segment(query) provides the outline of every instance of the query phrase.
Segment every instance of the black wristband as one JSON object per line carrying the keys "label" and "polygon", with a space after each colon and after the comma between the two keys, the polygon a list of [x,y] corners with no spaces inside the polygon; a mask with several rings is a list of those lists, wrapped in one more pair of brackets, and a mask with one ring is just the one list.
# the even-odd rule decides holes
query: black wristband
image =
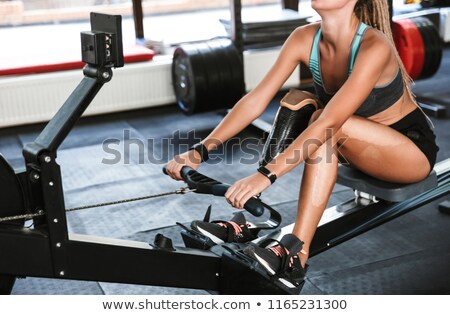
{"label": "black wristband", "polygon": [[276,180],[277,178],[276,174],[273,173],[265,167],[264,166],[260,166],[257,171],[265,176],[270,180],[271,184],[273,184]]}
{"label": "black wristband", "polygon": [[209,158],[208,152],[206,146],[201,143],[198,143],[194,145],[188,150],[194,150],[198,152],[200,154],[201,158],[201,162],[206,162]]}

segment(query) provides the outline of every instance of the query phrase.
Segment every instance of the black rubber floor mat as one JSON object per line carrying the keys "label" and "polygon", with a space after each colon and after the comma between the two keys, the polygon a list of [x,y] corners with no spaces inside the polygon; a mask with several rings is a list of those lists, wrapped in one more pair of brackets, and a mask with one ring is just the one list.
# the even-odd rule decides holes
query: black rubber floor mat
{"label": "black rubber floor mat", "polygon": [[24,279],[17,279],[12,292],[13,295],[102,295],[105,293],[97,282],[82,281],[38,278],[29,277]]}
{"label": "black rubber floor mat", "polygon": [[332,272],[310,277],[309,280],[322,291],[327,294],[430,294],[450,294],[450,267],[448,263],[450,257],[449,246],[441,247],[437,246],[405,255],[401,255],[395,258],[384,260],[362,265],[356,267]]}

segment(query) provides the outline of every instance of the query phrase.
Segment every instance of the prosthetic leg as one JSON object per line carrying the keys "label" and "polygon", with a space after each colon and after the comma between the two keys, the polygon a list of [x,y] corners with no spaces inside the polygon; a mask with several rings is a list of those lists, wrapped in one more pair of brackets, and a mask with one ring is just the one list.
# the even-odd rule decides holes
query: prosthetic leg
{"label": "prosthetic leg", "polygon": [[[265,208],[269,210],[270,218],[265,222],[252,223],[248,222],[242,213],[238,213],[229,221],[209,221],[210,215],[210,208],[207,212],[203,221],[193,221],[190,227],[179,224],[184,229],[181,233],[186,246],[191,248],[208,249],[219,254],[223,257],[223,273],[248,275],[248,269],[256,271],[253,278],[245,287],[252,288],[262,287],[277,291],[298,294],[302,287],[306,270],[301,265],[296,256],[301,249],[302,242],[292,235],[288,235],[279,242],[280,251],[286,254],[281,258],[279,266],[269,272],[270,264],[257,258],[264,252],[273,253],[264,247],[278,241],[267,239],[260,244],[251,244],[255,239],[259,237],[258,233],[262,230],[275,229],[280,225],[281,217],[279,213],[265,203]],[[263,149],[260,165],[265,166],[288,146],[308,127],[312,114],[319,108],[319,104],[312,93],[291,89],[280,102],[280,106],[275,117],[273,125]],[[296,239],[295,246],[290,246],[292,242],[285,242],[290,239]],[[277,263],[280,257],[272,257]],[[197,190],[199,187],[189,187]],[[249,280],[247,275],[242,277]],[[250,256],[249,251],[255,254]],[[225,282],[224,287],[228,287]]]}
{"label": "prosthetic leg", "polygon": [[319,110],[319,102],[313,94],[305,91],[291,89],[283,98],[280,102],[280,106],[275,117],[273,125],[263,149],[260,162],[260,166],[264,166],[272,160],[294,141],[308,126],[311,117],[314,111]]}
{"label": "prosthetic leg", "polygon": [[[273,126],[264,147],[260,162],[260,166],[264,166],[268,163],[294,141],[307,127],[313,112],[319,108],[319,104],[314,95],[308,92],[291,89],[283,98],[280,103],[280,106],[274,120]],[[265,229],[273,229],[279,226],[281,219],[280,215],[274,210],[269,207],[265,207],[270,211],[270,218],[267,222],[254,223],[246,222],[245,216],[238,220],[235,218],[229,221],[217,221],[209,222],[210,212],[209,208],[203,221],[193,221],[190,228],[182,226],[187,232],[189,237],[185,239],[185,243],[195,235],[196,237],[195,243],[201,245],[194,245],[191,241],[189,247],[204,248],[208,248],[218,244],[235,242],[242,243],[246,243],[258,237],[258,231]],[[200,239],[204,240],[199,242]]]}
{"label": "prosthetic leg", "polygon": [[[259,270],[259,277],[267,277],[274,286],[281,285],[286,290],[290,291],[295,294],[298,294],[303,286],[307,267],[303,268],[297,255],[302,249],[303,242],[291,234],[287,234],[279,241],[269,238],[267,238],[258,244],[251,243],[241,251],[236,251],[233,256],[229,255],[232,260],[238,265],[240,264],[254,270]],[[287,148],[308,126],[313,113],[319,108],[319,102],[312,93],[291,89],[283,98],[280,102],[280,106],[275,117],[272,128],[265,143],[260,161],[260,166],[265,166]],[[257,285],[264,285],[265,281],[258,279],[253,279]]]}

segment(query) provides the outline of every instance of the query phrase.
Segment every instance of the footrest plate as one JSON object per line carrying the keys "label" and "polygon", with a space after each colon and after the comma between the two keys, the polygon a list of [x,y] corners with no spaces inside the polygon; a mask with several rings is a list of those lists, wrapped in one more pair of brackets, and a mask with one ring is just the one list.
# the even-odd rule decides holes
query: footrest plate
{"label": "footrest plate", "polygon": [[260,295],[287,295],[285,294],[295,295],[299,294],[304,284],[304,279],[297,286],[289,287],[282,282],[287,281],[276,276],[271,276],[267,274],[266,270],[261,267],[257,262],[247,257],[238,251],[233,253],[229,252],[224,252],[222,256],[220,279],[220,292],[223,294],[237,294]]}
{"label": "footrest plate", "polygon": [[204,235],[198,233],[194,233],[190,231],[186,230],[182,230],[181,233],[182,238],[184,243],[186,247],[204,250],[208,250],[212,247],[216,245],[210,238]]}

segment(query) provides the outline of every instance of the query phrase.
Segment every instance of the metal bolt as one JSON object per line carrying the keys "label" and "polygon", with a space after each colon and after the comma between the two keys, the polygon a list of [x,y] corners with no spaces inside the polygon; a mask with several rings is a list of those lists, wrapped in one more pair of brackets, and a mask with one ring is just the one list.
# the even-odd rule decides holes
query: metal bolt
{"label": "metal bolt", "polygon": [[66,275],[65,274],[65,272],[64,271],[60,271],[59,275],[62,276]]}
{"label": "metal bolt", "polygon": [[56,217],[53,221],[54,223],[58,223],[58,219]]}
{"label": "metal bolt", "polygon": [[105,71],[105,72],[102,73],[102,77],[105,79],[107,79],[111,76],[110,75],[109,73]]}
{"label": "metal bolt", "polygon": [[51,180],[49,183],[49,186],[54,186],[54,184]]}
{"label": "metal bolt", "polygon": [[44,210],[40,209],[39,211],[38,209],[38,214],[43,214],[44,212]]}
{"label": "metal bolt", "polygon": [[38,173],[34,173],[33,176],[33,177],[35,180],[39,180],[40,176]]}
{"label": "metal bolt", "polygon": [[59,241],[57,244],[56,242],[56,247],[59,248],[61,247],[61,243]]}
{"label": "metal bolt", "polygon": [[51,161],[51,157],[50,156],[46,156],[45,155],[44,160],[46,163],[50,163]]}
{"label": "metal bolt", "polygon": [[219,277],[219,273],[214,274],[217,276],[215,277]]}

